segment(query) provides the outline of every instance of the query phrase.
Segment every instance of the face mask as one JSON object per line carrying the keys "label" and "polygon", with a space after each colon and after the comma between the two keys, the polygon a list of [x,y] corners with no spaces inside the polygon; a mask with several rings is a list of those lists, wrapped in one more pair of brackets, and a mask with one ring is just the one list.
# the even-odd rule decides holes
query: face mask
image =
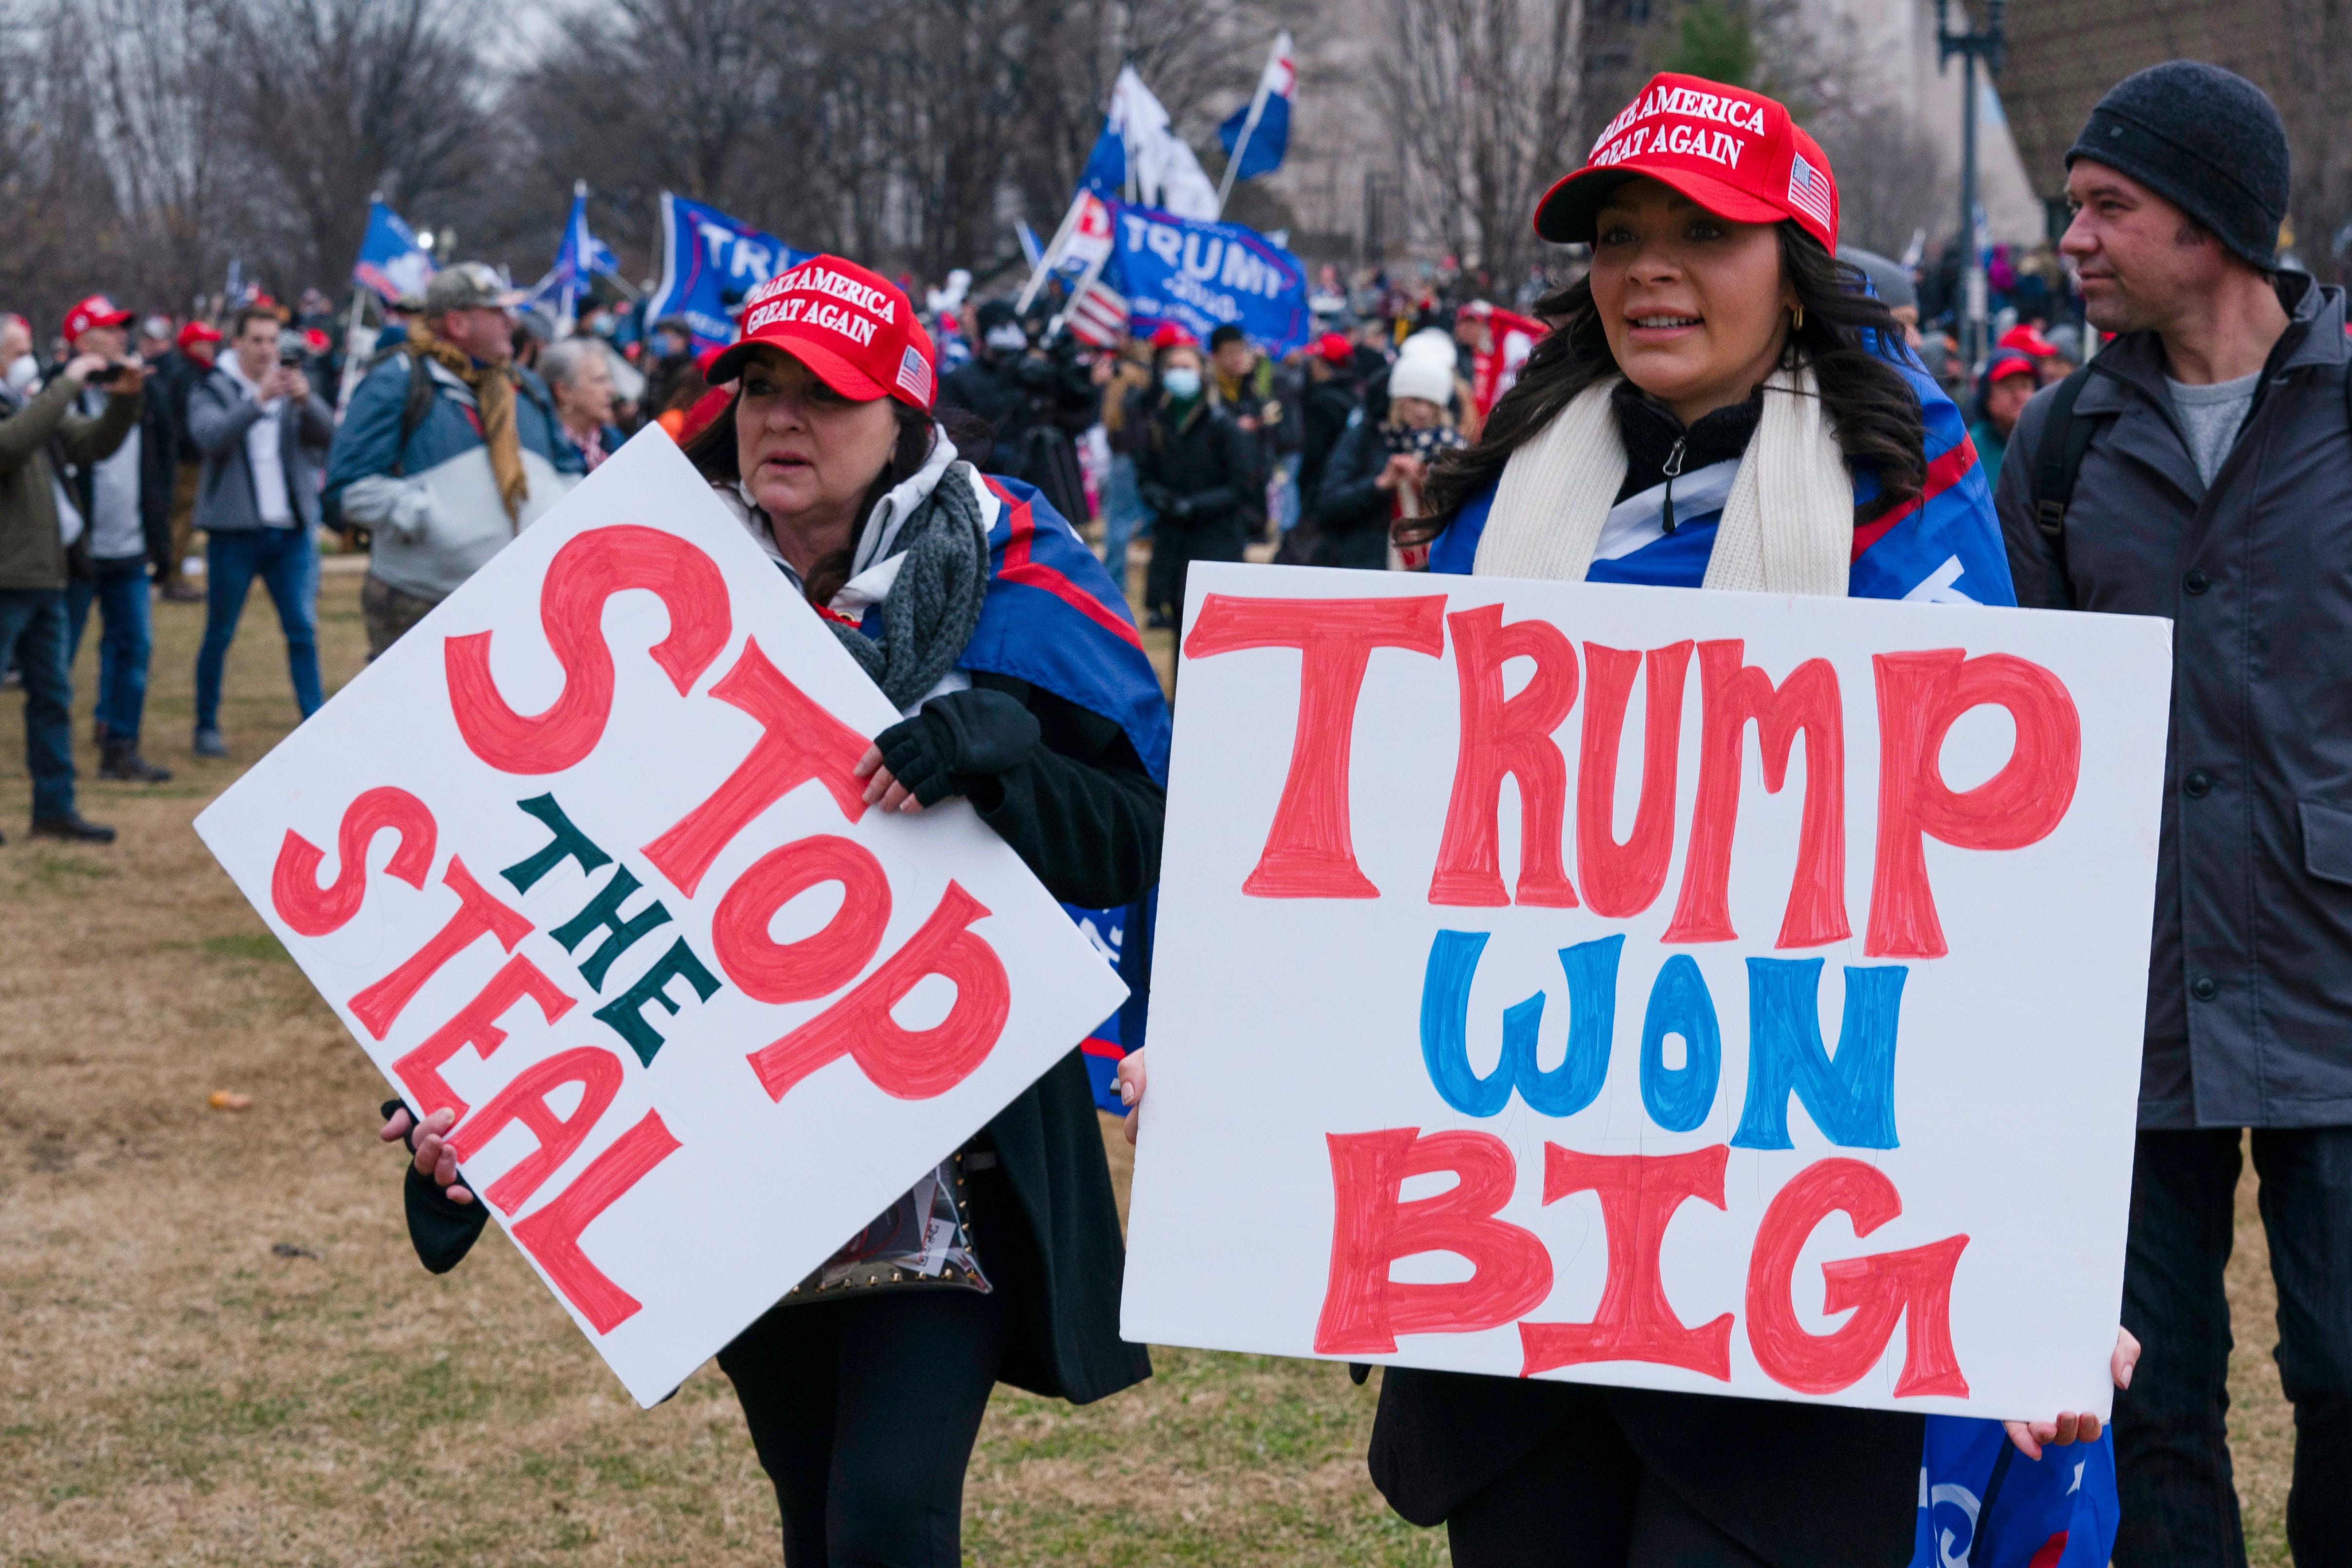
{"label": "face mask", "polygon": [[5,381],[12,391],[22,392],[37,379],[38,374],[38,363],[33,355],[27,354],[20,357],[5,368]]}
{"label": "face mask", "polygon": [[1199,370],[1178,366],[1165,372],[1162,378],[1164,386],[1171,396],[1181,401],[1189,400],[1199,395],[1202,389],[1202,378]]}
{"label": "face mask", "polygon": [[1027,347],[1027,340],[1024,329],[1016,323],[1005,322],[990,329],[985,334],[984,341],[987,346],[1001,353],[1020,353]]}

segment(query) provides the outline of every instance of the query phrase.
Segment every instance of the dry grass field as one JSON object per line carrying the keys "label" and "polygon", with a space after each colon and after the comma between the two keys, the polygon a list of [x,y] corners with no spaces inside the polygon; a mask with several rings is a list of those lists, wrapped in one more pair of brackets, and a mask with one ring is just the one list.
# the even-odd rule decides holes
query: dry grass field
{"label": "dry grass field", "polygon": [[[656,1411],[637,1412],[495,1229],[463,1268],[436,1280],[415,1264],[399,1215],[397,1161],[373,1136],[382,1082],[189,831],[192,816],[295,721],[274,619],[257,591],[228,668],[228,763],[196,763],[186,752],[201,606],[159,604],[147,752],[179,775],[162,787],[83,784],[85,812],[122,830],[110,848],[28,846],[19,702],[0,705],[0,1568],[73,1564],[752,1564],[778,1563],[776,1512],[724,1379],[709,1367]],[[1408,1564],[1443,1562],[1443,1540],[1388,1514],[1362,1470],[1373,1397],[1328,1365],[1161,1350],[1150,1384],[1083,1411],[1003,1391],[985,1426],[966,1496],[966,1558],[974,1564]],[[2235,1430],[2254,1561],[2284,1563],[2281,1512],[2293,1433],[2271,1361],[2270,1289],[2251,1186],[2242,1194]],[[358,575],[330,571],[320,598],[322,653],[331,690],[359,667]],[[78,760],[88,772],[92,648],[77,669]],[[207,1107],[221,1089],[253,1097],[242,1114]]]}

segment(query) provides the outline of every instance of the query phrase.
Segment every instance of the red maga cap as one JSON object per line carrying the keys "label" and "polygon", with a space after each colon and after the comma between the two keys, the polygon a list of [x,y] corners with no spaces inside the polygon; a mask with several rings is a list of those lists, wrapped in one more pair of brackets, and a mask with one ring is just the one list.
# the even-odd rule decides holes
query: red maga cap
{"label": "red maga cap", "polygon": [[1983,384],[1989,387],[1996,382],[2014,376],[2036,377],[2038,374],[2032,359],[2026,351],[2012,348],[2000,350],[1993,356],[1983,375]]}
{"label": "red maga cap", "polygon": [[795,358],[838,395],[861,402],[890,396],[925,412],[932,407],[936,387],[936,355],[930,338],[918,321],[906,293],[879,274],[836,257],[821,255],[789,269],[751,291],[743,301],[742,338],[718,355],[705,374],[713,385],[739,378],[752,349],[764,343]]}
{"label": "red maga cap", "polygon": [[76,304],[68,312],[64,322],[63,334],[69,344],[91,328],[122,325],[131,320],[134,312],[118,306],[109,298],[101,294],[92,294]]}
{"label": "red maga cap", "polygon": [[1354,346],[1342,333],[1328,332],[1317,339],[1312,347],[1312,353],[1328,363],[1341,365],[1348,363],[1353,359]]}
{"label": "red maga cap", "polygon": [[2053,356],[2058,353],[2057,347],[2042,332],[2037,323],[2024,322],[2014,327],[2001,336],[1996,346],[2002,349],[2014,350],[2037,358]]}
{"label": "red maga cap", "polygon": [[1149,346],[1157,351],[1178,347],[1198,347],[1198,339],[1181,325],[1172,321],[1164,321],[1149,339]]}
{"label": "red maga cap", "polygon": [[202,321],[191,320],[179,330],[175,342],[180,350],[185,351],[199,343],[220,343],[224,335],[215,328]]}
{"label": "red maga cap", "polygon": [[1656,178],[1713,214],[1734,222],[1764,223],[1792,219],[1832,253],[1836,247],[1840,201],[1827,158],[1812,138],[1795,125],[1782,104],[1759,94],[1686,75],[1661,72],[1600,134],[1584,166],[1554,184],[1538,204],[1533,223],[1539,237],[1556,242],[1591,242],[1595,237],[1595,212],[1606,195],[1633,176]]}

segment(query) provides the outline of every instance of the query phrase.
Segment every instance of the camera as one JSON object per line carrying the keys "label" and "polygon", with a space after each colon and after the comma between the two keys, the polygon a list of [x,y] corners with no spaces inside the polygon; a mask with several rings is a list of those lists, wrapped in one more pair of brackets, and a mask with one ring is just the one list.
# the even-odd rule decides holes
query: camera
{"label": "camera", "polygon": [[283,368],[300,369],[307,349],[307,343],[303,334],[290,328],[281,330],[278,339],[278,363]]}

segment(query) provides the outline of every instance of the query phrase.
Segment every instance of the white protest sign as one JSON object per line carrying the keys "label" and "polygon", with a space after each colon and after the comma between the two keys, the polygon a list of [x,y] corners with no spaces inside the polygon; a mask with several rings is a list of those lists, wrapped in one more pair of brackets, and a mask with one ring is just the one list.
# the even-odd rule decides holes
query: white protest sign
{"label": "white protest sign", "polygon": [[1150,1087],[1133,1189],[1122,1332],[1132,1341],[2016,1419],[2110,1407],[2106,1366],[2118,1321],[2169,687],[2169,626],[2162,620],[1490,579],[1197,565],[1191,577],[1154,972]]}
{"label": "white protest sign", "polygon": [[1081,1040],[1125,995],[1123,984],[1012,850],[959,799],[916,816],[866,810],[850,768],[897,712],[663,435],[633,440],[265,758],[197,819],[197,831],[378,1067],[424,1112],[454,1105],[463,1173],[641,1405],[658,1401]]}

